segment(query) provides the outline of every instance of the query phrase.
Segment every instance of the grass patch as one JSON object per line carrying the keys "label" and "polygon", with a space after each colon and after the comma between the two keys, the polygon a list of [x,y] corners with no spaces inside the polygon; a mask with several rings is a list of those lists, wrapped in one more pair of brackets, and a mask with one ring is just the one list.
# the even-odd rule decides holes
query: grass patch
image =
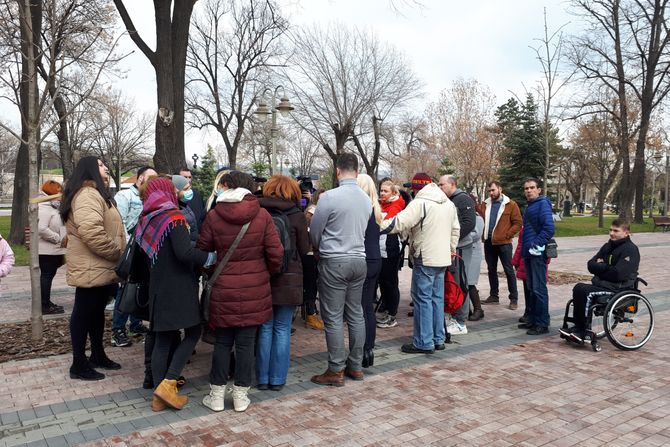
{"label": "grass patch", "polygon": [[[576,216],[572,217],[565,217],[560,221],[555,223],[555,237],[562,237],[584,236],[593,235],[607,235],[611,223],[618,216],[605,216],[603,228],[598,228],[598,218],[595,216],[585,216],[583,217]],[[651,232],[653,229],[653,221],[648,219],[642,224],[631,224],[631,233]]]}

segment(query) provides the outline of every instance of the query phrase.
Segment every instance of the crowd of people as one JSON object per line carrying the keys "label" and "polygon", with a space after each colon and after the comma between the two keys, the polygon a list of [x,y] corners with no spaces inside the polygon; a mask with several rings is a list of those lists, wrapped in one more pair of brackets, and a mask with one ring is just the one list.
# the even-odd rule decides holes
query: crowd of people
{"label": "crowd of people", "polygon": [[[45,199],[40,206],[40,257],[43,313],[62,313],[64,309],[50,300],[51,283],[58,267],[67,264],[67,283],[77,288],[70,323],[72,346],[71,379],[100,380],[106,376],[97,370],[121,369],[106,353],[103,340],[105,305],[114,300],[112,346],[130,346],[133,336],[144,336],[145,389],[154,389],[152,410],[181,409],[189,399],[178,390],[186,381],[182,373],[201,336],[214,344],[209,375],[210,389],[202,404],[214,411],[224,411],[226,396],[231,395],[235,411],[245,411],[250,404],[249,387],[279,391],[285,386],[289,374],[292,325],[300,308],[307,327],[324,331],[328,354],[326,371],[311,378],[315,384],[343,387],[345,379],[364,380],[364,369],[373,367],[376,330],[396,328],[400,298],[398,274],[406,258],[412,270],[411,293],[413,340],[400,348],[406,354],[428,354],[444,349],[449,337],[469,334],[466,322],[485,318],[482,305],[499,305],[501,296],[497,270],[498,260],[502,265],[507,284],[510,311],[518,309],[517,277],[523,280],[525,307],[518,326],[532,336],[549,332],[546,245],[555,233],[550,202],[541,192],[539,180],[527,179],[523,185],[528,207],[522,217],[519,205],[503,193],[503,186],[495,180],[488,184],[488,197],[484,202],[460,189],[454,176],[445,175],[436,180],[421,172],[413,177],[408,193],[387,177],[377,184],[369,175],[359,174],[357,156],[347,153],[338,156],[336,167],[338,186],[328,191],[314,190],[310,182],[274,174],[260,187],[250,175],[237,171],[220,171],[216,177],[211,194],[205,201],[191,186],[192,174],[186,167],[174,175],[161,175],[149,166],[138,169],[135,184],[111,197],[107,167],[96,157],[82,157],[64,188],[55,181],[46,182],[42,188]],[[144,268],[135,275],[148,289],[148,323],[120,311],[121,290],[115,268],[128,244],[135,244]],[[466,294],[461,306],[445,318],[445,273],[448,268]],[[481,301],[477,287],[483,250],[491,294]],[[200,275],[212,283],[207,300],[200,300]],[[598,289],[580,288],[582,300]],[[580,326],[570,332],[582,339],[584,328]],[[513,251],[512,239],[519,235],[519,242]],[[601,271],[596,260],[591,271]],[[345,322],[349,343],[345,347]],[[90,341],[90,357],[84,350]]]}

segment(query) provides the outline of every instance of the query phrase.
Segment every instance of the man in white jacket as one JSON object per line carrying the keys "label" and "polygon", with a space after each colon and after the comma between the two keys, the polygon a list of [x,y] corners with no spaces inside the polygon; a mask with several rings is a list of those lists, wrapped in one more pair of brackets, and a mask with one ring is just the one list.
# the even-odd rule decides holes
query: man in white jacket
{"label": "man in white jacket", "polygon": [[445,349],[444,306],[444,275],[458,244],[460,232],[460,226],[455,206],[435,183],[430,183],[421,189],[405,209],[392,218],[383,221],[381,227],[382,233],[399,233],[405,238],[409,237],[409,256],[413,263],[411,294],[414,305],[414,316],[413,343],[402,345],[401,352],[431,354],[436,350]]}

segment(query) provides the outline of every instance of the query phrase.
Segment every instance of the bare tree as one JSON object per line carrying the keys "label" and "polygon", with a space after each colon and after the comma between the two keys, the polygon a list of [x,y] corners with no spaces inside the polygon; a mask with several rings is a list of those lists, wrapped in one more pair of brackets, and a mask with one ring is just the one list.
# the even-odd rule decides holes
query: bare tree
{"label": "bare tree", "polygon": [[[550,34],[548,25],[546,8],[544,8],[544,36],[538,40],[540,44],[532,49],[536,52],[536,58],[541,64],[544,76],[537,89],[538,97],[542,104],[543,128],[545,155],[544,163],[545,167],[543,182],[545,189],[545,194],[549,195],[548,191],[549,187],[548,179],[556,167],[552,165],[551,159],[552,137],[552,130],[555,126],[553,112],[554,100],[562,89],[567,85],[574,74],[574,70],[563,75],[560,70],[563,65],[565,42],[562,30],[566,25],[561,26]],[[558,198],[558,186],[557,188],[557,200]]]}
{"label": "bare tree", "polygon": [[[600,97],[607,90],[617,97],[616,108],[612,110],[597,100],[589,101],[585,105],[595,112],[608,111],[619,123],[618,153],[622,160],[622,175],[620,189],[620,216],[626,218],[631,218],[631,207],[635,198],[635,222],[641,222],[643,217],[643,202],[645,163],[645,145],[652,115],[670,91],[670,55],[668,51],[670,32],[665,14],[669,0],[573,0],[574,4],[591,26],[581,35],[574,38],[572,60],[583,78]],[[628,149],[632,134],[637,134],[634,163],[632,171]],[[631,121],[629,114],[631,106],[640,108],[639,120]]]}
{"label": "bare tree", "polygon": [[438,100],[427,107],[426,118],[429,124],[430,145],[435,152],[439,154],[441,159],[448,158],[454,166],[459,182],[468,190],[480,190],[483,183],[495,177],[499,164],[500,152],[496,143],[498,139],[497,135],[489,130],[496,124],[493,112],[495,108],[495,97],[488,88],[474,79],[466,80],[460,79],[453,82],[452,87],[442,92]]}
{"label": "bare tree", "polygon": [[155,142],[156,150],[153,163],[160,172],[174,172],[185,163],[184,136],[184,98],[186,58],[191,17],[196,0],[154,0],[156,43],[156,50],[151,50],[137,30],[122,0],[113,0],[131,39],[150,62],[155,71],[157,86],[157,111],[155,129]]}
{"label": "bare tree", "polygon": [[[394,114],[399,116],[408,103],[419,95],[421,86],[403,55],[390,45],[385,45],[372,33],[336,24],[324,29],[316,27],[301,30],[294,35],[295,49],[291,68],[288,72],[294,94],[299,104],[293,114],[302,128],[318,141],[334,163],[338,155],[344,152],[347,141],[352,140],[356,149],[362,160],[368,173],[374,173],[379,161],[380,146],[374,141],[373,121],[387,120]],[[363,138],[370,138],[374,143],[366,144]]]}
{"label": "bare tree", "polygon": [[[42,129],[53,106],[53,95],[49,94],[52,82],[58,88],[67,67],[66,61],[55,57],[57,50],[55,42],[62,43],[55,35],[54,27],[45,31],[42,26],[42,18],[44,2],[35,0],[17,0],[13,2],[4,2],[0,12],[4,26],[0,27],[0,47],[2,51],[0,78],[5,91],[11,92],[0,97],[17,105],[21,118],[21,134],[0,122],[0,127],[4,128],[20,142],[15,173],[14,194],[10,240],[14,243],[20,243],[24,240],[23,230],[27,220],[29,223],[31,240],[38,240],[38,216],[37,203],[33,201],[28,205],[30,197],[37,197],[38,193],[40,146],[56,125]],[[43,324],[41,310],[38,251],[31,249],[30,268],[32,301],[31,314],[31,327],[33,339],[41,339]],[[44,85],[40,85],[39,67],[45,60],[54,61],[56,75],[48,79]],[[106,57],[91,81],[91,85],[95,85],[114,47],[112,43]],[[49,34],[48,38],[42,38],[45,33]],[[45,46],[43,42],[52,42]],[[82,96],[83,101],[87,95]]]}
{"label": "bare tree", "polygon": [[10,184],[10,180],[6,176],[7,173],[14,171],[16,163],[17,148],[16,139],[2,127],[0,127],[0,197],[4,196],[7,192],[7,188]]}
{"label": "bare tree", "polygon": [[186,108],[189,113],[188,124],[197,129],[212,127],[218,132],[224,142],[230,167],[235,170],[238,149],[247,121],[252,114],[256,95],[268,82],[272,66],[280,63],[281,51],[279,39],[287,29],[288,23],[278,12],[275,3],[265,0],[207,0],[202,14],[195,17],[187,55],[187,83]]}
{"label": "bare tree", "polygon": [[91,112],[96,128],[92,135],[92,153],[101,159],[108,167],[117,187],[120,188],[122,174],[146,164],[152,155],[150,150],[152,137],[153,117],[140,114],[135,108],[133,103],[124,97],[117,90],[96,95],[95,99],[98,103],[97,110]]}
{"label": "bare tree", "polygon": [[576,134],[572,139],[573,146],[576,150],[576,156],[580,159],[582,168],[579,175],[586,175],[590,181],[594,184],[597,191],[597,202],[596,207],[598,214],[598,225],[601,229],[604,224],[604,204],[611,189],[620,171],[622,158],[617,156],[617,139],[613,121],[609,115],[603,113],[599,115],[594,115],[586,122],[582,123],[578,126]]}
{"label": "bare tree", "polygon": [[41,59],[38,68],[39,74],[46,84],[53,103],[53,107],[58,119],[58,126],[53,130],[58,140],[59,156],[63,170],[63,176],[66,181],[73,171],[75,159],[67,117],[69,113],[69,106],[79,102],[83,93],[91,89],[90,81],[96,78],[95,73],[103,66],[108,72],[121,57],[110,58],[108,52],[114,40],[114,30],[115,18],[113,6],[107,2],[92,2],[85,0],[73,0],[68,2],[56,1],[44,1],[42,40],[45,47],[54,48]]}

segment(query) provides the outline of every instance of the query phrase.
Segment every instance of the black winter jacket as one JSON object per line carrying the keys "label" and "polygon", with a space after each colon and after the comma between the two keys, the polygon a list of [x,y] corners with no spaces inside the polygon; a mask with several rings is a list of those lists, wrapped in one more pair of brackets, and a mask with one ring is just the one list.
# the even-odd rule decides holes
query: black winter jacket
{"label": "black winter jacket", "polygon": [[597,286],[612,290],[617,290],[632,287],[638,275],[638,271],[640,259],[638,247],[633,243],[629,236],[623,239],[615,241],[611,240],[604,244],[595,256],[588,261],[588,268],[589,272],[593,273],[592,283]]}
{"label": "black winter jacket", "polygon": [[182,225],[177,225],[169,233],[159,250],[156,262],[151,268],[149,284],[150,304],[150,315],[151,331],[166,331],[182,329],[194,326],[200,323],[198,286],[194,272],[194,266],[202,267],[207,261],[208,253],[193,247],[190,241],[189,231]]}
{"label": "black winter jacket", "polygon": [[453,202],[457,209],[457,213],[460,226],[460,234],[458,247],[461,247],[469,245],[473,242],[471,234],[475,227],[476,219],[475,203],[470,196],[458,188],[449,199]]}

